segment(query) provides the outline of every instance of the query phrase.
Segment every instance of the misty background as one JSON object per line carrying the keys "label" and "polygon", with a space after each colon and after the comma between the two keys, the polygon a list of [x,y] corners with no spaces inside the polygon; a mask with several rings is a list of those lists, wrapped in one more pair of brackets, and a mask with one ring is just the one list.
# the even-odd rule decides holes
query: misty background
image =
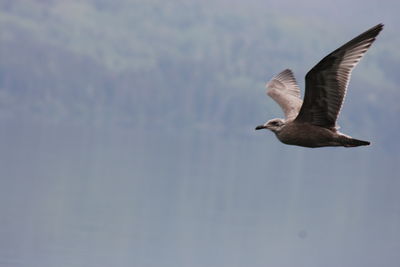
{"label": "misty background", "polygon": [[[400,145],[398,141],[400,128],[400,75],[399,1],[353,1],[203,0],[112,0],[0,0],[0,266],[21,267],[93,267],[97,266],[202,267],[226,266],[325,267],[397,267],[400,261]],[[380,22],[386,26],[353,73],[339,123],[343,132],[357,138],[371,141],[371,146],[350,149],[342,148],[312,149],[283,145],[269,132],[254,131],[254,127],[270,119],[283,116],[278,105],[265,95],[265,82],[285,68],[293,70],[300,85],[304,89],[304,76],[320,59],[352,38]]]}

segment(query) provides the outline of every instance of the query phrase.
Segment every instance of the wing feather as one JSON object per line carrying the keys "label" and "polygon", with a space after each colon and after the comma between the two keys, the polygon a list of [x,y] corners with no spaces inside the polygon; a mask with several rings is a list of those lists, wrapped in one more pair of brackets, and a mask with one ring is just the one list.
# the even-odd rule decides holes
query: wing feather
{"label": "wing feather", "polygon": [[267,91],[267,95],[273,99],[279,104],[283,111],[287,120],[293,120],[297,115],[299,111],[302,104],[302,100],[300,98],[300,89],[298,86],[295,78],[292,71],[288,69],[286,69],[271,79],[266,85]]}
{"label": "wing feather", "polygon": [[325,57],[306,74],[306,87],[304,101],[296,120],[296,121],[309,122],[316,125],[328,128],[335,128],[338,115],[339,115],[346,93],[352,71],[375,40],[376,37],[383,28],[383,24],[378,24],[370,29],[351,40]]}

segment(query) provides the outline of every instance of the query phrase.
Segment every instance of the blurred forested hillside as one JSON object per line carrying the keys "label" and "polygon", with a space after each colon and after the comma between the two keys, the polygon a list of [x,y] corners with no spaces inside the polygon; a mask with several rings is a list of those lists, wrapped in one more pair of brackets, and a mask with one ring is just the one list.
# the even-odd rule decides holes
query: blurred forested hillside
{"label": "blurred forested hillside", "polygon": [[[281,115],[277,105],[264,96],[264,82],[284,68],[292,68],[301,87],[305,73],[324,56],[353,37],[381,21],[358,21],[353,24],[342,21],[335,24],[334,15],[311,1],[305,1],[303,10],[289,7],[274,1],[198,1],[88,0],[84,1],[28,0],[0,0],[0,120],[82,123],[86,125],[123,127],[174,131],[203,129],[219,133],[250,133],[256,124]],[[398,71],[400,67],[399,36],[395,33],[393,25],[388,24],[372,48],[354,71],[347,100],[339,124],[350,128],[354,134],[366,131],[378,136],[379,129],[385,128],[383,139],[391,139],[400,128],[397,117],[400,111],[400,91],[397,85],[400,81]],[[388,22],[396,22],[397,18],[387,17]],[[314,23],[325,18],[327,23]]]}

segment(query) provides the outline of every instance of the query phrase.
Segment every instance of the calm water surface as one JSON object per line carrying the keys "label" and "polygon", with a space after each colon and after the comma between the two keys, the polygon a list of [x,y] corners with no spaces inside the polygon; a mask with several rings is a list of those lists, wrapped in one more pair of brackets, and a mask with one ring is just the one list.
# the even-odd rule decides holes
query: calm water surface
{"label": "calm water surface", "polygon": [[9,125],[0,131],[0,266],[18,267],[125,266],[183,267],[190,266],[330,266],[334,267],[375,266],[398,266],[400,246],[400,205],[399,158],[385,153],[378,143],[369,148],[349,149],[332,148],[312,150],[281,145],[270,135],[257,134],[250,131],[242,136],[221,136],[208,132],[170,134],[157,131],[146,133],[128,130],[110,130],[68,126],[14,127]]}

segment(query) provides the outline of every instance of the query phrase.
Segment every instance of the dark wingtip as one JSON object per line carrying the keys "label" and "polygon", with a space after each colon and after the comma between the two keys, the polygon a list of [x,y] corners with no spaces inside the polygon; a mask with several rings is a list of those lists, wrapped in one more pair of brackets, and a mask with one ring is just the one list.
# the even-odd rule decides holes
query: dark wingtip
{"label": "dark wingtip", "polygon": [[374,33],[373,35],[377,36],[382,29],[383,29],[384,25],[383,23],[380,23],[378,24],[370,29],[371,30],[366,31],[369,32]]}
{"label": "dark wingtip", "polygon": [[379,23],[377,26],[378,29],[382,30],[384,28],[384,24],[383,23]]}
{"label": "dark wingtip", "polygon": [[373,40],[374,41],[376,37],[382,30],[384,26],[383,22],[378,24],[372,27],[363,33],[349,41],[347,44],[355,44],[362,41],[367,39],[372,38]]}

